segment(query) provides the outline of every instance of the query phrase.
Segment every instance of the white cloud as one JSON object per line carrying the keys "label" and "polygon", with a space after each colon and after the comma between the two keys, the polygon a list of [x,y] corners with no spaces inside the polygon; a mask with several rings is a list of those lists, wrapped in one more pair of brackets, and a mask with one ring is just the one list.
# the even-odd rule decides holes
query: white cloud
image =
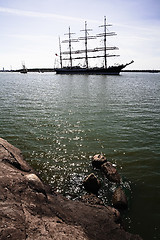
{"label": "white cloud", "polygon": [[[81,21],[81,22],[85,20],[87,20],[82,18],[77,18],[68,16],[60,15],[50,13],[46,13],[31,11],[26,11],[17,9],[7,8],[0,7],[0,12],[8,14],[16,15],[21,16],[27,17],[31,17],[48,18],[52,18],[62,20],[77,21]],[[95,20],[89,19],[88,20],[88,21],[93,22],[99,23],[100,22]]]}
{"label": "white cloud", "polygon": [[[4,35],[3,36],[11,38],[25,39],[26,41],[29,40],[34,41],[34,40],[36,41],[40,39],[43,40],[41,39],[47,40],[45,39],[50,39],[50,41],[56,40],[56,42],[58,38],[52,35],[31,35],[27,34],[29,35],[25,34],[6,34]],[[1,37],[2,35],[3,34],[0,34]]]}

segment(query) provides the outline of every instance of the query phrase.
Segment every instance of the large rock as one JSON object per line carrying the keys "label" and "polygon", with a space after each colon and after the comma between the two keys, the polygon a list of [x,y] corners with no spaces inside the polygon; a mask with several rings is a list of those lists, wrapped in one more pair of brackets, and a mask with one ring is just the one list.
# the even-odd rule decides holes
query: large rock
{"label": "large rock", "polygon": [[[104,207],[104,204],[102,200],[95,195],[93,194],[85,194],[87,195],[83,195],[80,200],[85,203],[88,203],[92,205],[103,205]],[[111,212],[112,212],[112,216],[113,214],[112,218],[114,215],[114,221],[118,223],[119,223],[121,219],[120,212],[116,209],[114,207],[106,206],[107,209]]]}
{"label": "large rock", "polygon": [[105,175],[109,180],[113,182],[120,183],[121,178],[118,172],[117,171],[117,170],[113,165],[111,162],[107,162],[105,163],[101,166],[101,170],[103,171]]}
{"label": "large rock", "polygon": [[138,240],[142,239],[137,235],[133,235],[124,231],[120,225],[116,223],[115,214],[113,208],[97,205],[90,205],[90,204],[77,201],[71,201],[56,193],[49,192],[49,187],[44,184],[33,169],[23,160],[21,152],[4,140],[0,138],[0,239],[3,240],[9,239],[14,240],[20,239],[21,240],[34,240],[32,239],[41,240],[76,240],[74,239],[83,240]]}
{"label": "large rock", "polygon": [[91,194],[86,194],[81,196],[80,200],[85,203],[88,203],[94,205],[103,205],[104,207],[104,205],[103,201],[94,194],[90,193]]}
{"label": "large rock", "polygon": [[4,139],[0,138],[0,161],[2,161],[11,165],[12,166],[16,167],[17,169],[22,170],[26,172],[31,172],[29,171],[33,170],[24,160],[21,151],[19,149],[10,144],[6,141]]}
{"label": "large rock", "polygon": [[118,209],[126,209],[128,207],[128,203],[127,198],[122,188],[120,187],[116,188],[116,189],[113,194],[112,199],[113,206]]}
{"label": "large rock", "polygon": [[97,177],[93,174],[95,173],[92,173],[86,177],[83,182],[83,184],[86,190],[91,193],[96,194],[97,194],[100,188],[101,184]]}

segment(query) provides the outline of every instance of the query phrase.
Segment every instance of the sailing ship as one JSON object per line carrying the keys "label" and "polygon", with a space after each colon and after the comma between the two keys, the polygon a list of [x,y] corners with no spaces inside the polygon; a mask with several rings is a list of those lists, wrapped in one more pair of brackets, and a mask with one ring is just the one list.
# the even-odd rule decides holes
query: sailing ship
{"label": "sailing ship", "polygon": [[28,72],[24,62],[22,64],[22,70],[21,68],[20,73],[26,74]]}
{"label": "sailing ship", "polygon": [[[85,29],[80,31],[84,31],[84,37],[80,37],[77,39],[72,38],[72,34],[75,34],[71,33],[70,26],[69,28],[69,32],[64,35],[68,35],[68,39],[61,42],[60,37],[59,38],[59,45],[60,55],[59,53],[60,61],[60,68],[55,68],[56,73],[59,74],[90,74],[111,75],[119,75],[122,69],[134,62],[133,60],[129,63],[112,66],[108,66],[107,59],[111,57],[116,57],[120,55],[113,54],[109,54],[108,51],[118,50],[118,48],[116,47],[111,47],[107,46],[107,37],[113,36],[117,33],[108,31],[107,27],[112,26],[111,24],[107,24],[106,17],[104,17],[104,24],[98,27],[103,27],[103,32],[95,35],[96,36],[90,36],[88,32],[92,30],[87,28],[87,23],[85,20]],[[101,38],[103,43],[103,46],[93,48],[93,49],[88,48],[88,41],[92,39],[98,39],[96,38]],[[102,67],[89,67],[89,63],[90,59],[99,59],[97,58],[101,58],[105,61],[104,62]],[[84,41],[84,49],[74,50],[72,50],[72,43],[75,42],[81,42],[79,41]],[[79,64],[74,66],[73,61],[76,60],[85,60],[85,65],[81,66]],[[68,45],[68,50],[63,52],[61,47],[62,43],[67,43]],[[70,62],[68,66],[64,66],[64,64],[65,60],[66,61]],[[58,56],[57,53],[56,56]]]}

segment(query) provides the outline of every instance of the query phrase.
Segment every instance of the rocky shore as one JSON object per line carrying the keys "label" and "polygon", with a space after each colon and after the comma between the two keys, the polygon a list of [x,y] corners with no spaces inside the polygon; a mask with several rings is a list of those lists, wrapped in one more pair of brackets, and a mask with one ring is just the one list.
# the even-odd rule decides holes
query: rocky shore
{"label": "rocky shore", "polygon": [[69,200],[52,190],[52,188],[42,182],[35,170],[30,167],[23,158],[21,151],[0,137],[0,218],[0,240],[12,239],[13,240],[65,240],[143,240],[137,235],[133,235],[125,231],[120,224],[119,221],[120,214],[115,208],[103,206],[100,201],[94,195],[88,195],[80,201],[75,201]]}

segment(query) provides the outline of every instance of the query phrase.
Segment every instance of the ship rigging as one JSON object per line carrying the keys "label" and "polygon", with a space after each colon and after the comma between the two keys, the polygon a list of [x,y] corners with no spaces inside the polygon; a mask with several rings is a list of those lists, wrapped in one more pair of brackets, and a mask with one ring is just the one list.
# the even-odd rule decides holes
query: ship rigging
{"label": "ship rigging", "polygon": [[[76,33],[72,33],[69,26],[69,32],[64,35],[68,35],[68,39],[61,41],[59,36],[60,61],[60,68],[56,68],[55,70],[57,74],[111,74],[115,75],[119,74],[122,69],[133,62],[132,60],[130,63],[109,67],[107,65],[107,58],[110,57],[116,57],[120,55],[114,54],[109,54],[108,51],[117,50],[118,50],[118,47],[113,46],[111,47],[107,46],[107,37],[113,36],[117,35],[115,34],[117,33],[108,31],[107,27],[113,26],[111,24],[107,24],[106,17],[104,17],[104,24],[100,26],[99,27],[103,28],[103,32],[95,35],[96,36],[89,35],[89,32],[93,30],[87,27],[87,23],[85,20],[85,28],[80,31],[84,32],[84,36],[77,39],[71,37]],[[92,59],[99,59],[97,58],[101,58],[105,61],[103,67],[92,67],[94,68],[89,67],[89,60]],[[96,38],[101,38],[103,42],[103,46],[101,46],[93,48],[88,48],[88,42],[89,40],[98,39]],[[80,41],[84,41],[84,49],[72,50],[72,43],[78,42],[79,43]],[[85,67],[75,66],[73,66],[73,60],[85,60]],[[62,51],[61,43],[62,44],[67,42],[68,46],[68,50],[66,51]],[[69,61],[69,66],[65,67],[63,66],[64,61]],[[91,56],[90,53],[94,53]]]}

